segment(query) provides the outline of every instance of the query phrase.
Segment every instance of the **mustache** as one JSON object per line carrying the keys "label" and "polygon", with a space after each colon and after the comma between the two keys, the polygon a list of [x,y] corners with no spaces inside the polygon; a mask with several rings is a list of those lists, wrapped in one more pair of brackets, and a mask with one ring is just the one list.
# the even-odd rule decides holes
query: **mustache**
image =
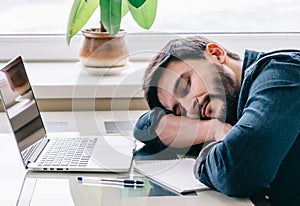
{"label": "mustache", "polygon": [[207,95],[206,95],[201,103],[199,104],[198,109],[198,115],[201,121],[202,120],[210,120],[211,118],[212,117],[207,117],[205,114],[206,108],[212,99],[219,99],[223,102],[226,102],[226,98],[225,95],[215,94],[209,94]]}
{"label": "mustache", "polygon": [[210,95],[206,95],[201,103],[199,104],[198,109],[198,115],[201,121],[202,120],[207,120],[211,118],[206,117],[205,114],[205,108],[209,103],[211,100],[211,99]]}

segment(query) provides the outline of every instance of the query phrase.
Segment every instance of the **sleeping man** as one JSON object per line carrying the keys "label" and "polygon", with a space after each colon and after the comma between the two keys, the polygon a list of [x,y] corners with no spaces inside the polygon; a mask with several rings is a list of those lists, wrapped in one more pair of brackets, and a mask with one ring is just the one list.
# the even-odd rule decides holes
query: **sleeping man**
{"label": "sleeping man", "polygon": [[246,50],[242,59],[236,54],[227,50],[215,42],[199,36],[171,40],[151,61],[145,72],[143,87],[150,111],[141,116],[136,125],[134,132],[135,137],[146,144],[150,152],[157,153],[173,148],[175,152],[187,147],[186,152],[197,156],[195,168],[195,176],[202,182],[211,188],[230,196],[260,198],[274,205],[300,205],[300,134],[300,50],[281,50],[269,52],[259,52]]}

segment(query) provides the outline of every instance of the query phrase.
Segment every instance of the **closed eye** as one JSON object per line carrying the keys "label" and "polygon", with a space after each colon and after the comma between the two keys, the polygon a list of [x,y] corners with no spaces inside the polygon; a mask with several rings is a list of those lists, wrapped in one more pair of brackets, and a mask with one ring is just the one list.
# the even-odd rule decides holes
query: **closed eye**
{"label": "closed eye", "polygon": [[191,80],[190,75],[191,77],[191,72],[188,72],[181,75],[176,82],[174,89],[174,93],[177,97],[181,98],[185,96],[189,93],[191,85]]}
{"label": "closed eye", "polygon": [[181,81],[181,85],[178,86],[180,87],[178,91],[179,91],[178,96],[179,97],[181,98],[186,96],[189,92],[190,91],[191,81],[189,77],[185,78],[187,79],[184,79]]}
{"label": "closed eye", "polygon": [[188,94],[190,89],[191,84],[191,80],[189,77],[186,83],[184,94],[184,96]]}

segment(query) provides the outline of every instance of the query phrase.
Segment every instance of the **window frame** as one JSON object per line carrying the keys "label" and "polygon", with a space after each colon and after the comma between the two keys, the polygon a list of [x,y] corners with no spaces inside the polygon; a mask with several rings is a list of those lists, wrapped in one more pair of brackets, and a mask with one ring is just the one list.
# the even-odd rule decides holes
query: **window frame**
{"label": "window frame", "polygon": [[[127,39],[132,61],[146,61],[153,56],[155,52],[159,51],[168,41],[175,38],[197,35],[201,35],[220,43],[225,48],[243,55],[244,49],[250,49],[262,51],[286,48],[300,48],[300,32],[295,32],[291,33],[202,33],[183,33],[179,34],[161,33],[137,33],[127,34]],[[4,62],[9,60],[18,55],[22,55],[25,60],[30,61],[78,61],[78,53],[82,36],[78,35],[73,38],[70,45],[67,45],[65,35],[0,35],[0,61]]]}
{"label": "window frame", "polygon": [[[73,90],[74,86],[78,86],[76,79],[82,75],[62,75],[68,77],[63,83],[57,79],[57,68],[65,72],[69,72],[68,68],[76,74],[81,74],[78,67],[74,66],[75,71],[68,65],[66,69],[63,65],[68,64],[75,65],[78,60],[77,54],[81,39],[80,35],[76,36],[69,47],[67,44],[64,35],[43,35],[39,36],[19,35],[0,35],[0,64],[4,64],[11,59],[18,55],[22,55],[23,59],[28,63],[29,75],[37,77],[42,73],[47,75],[42,78],[36,78],[33,82],[33,86],[42,111],[58,111],[73,110]],[[225,48],[236,52],[242,56],[245,49],[252,49],[260,51],[287,48],[300,48],[300,32],[298,33],[231,33],[215,34],[211,33],[199,34],[192,33],[188,34],[163,34],[159,33],[143,34],[128,34],[127,38],[131,55],[131,61],[140,61],[144,64],[158,51],[170,40],[179,37],[197,35],[201,35],[211,39],[219,43]],[[115,98],[114,93],[110,93],[111,96],[104,96],[99,94],[92,96],[88,96],[88,98],[94,98],[96,103],[92,109],[101,110],[124,110],[126,105],[131,109],[148,109],[143,98],[143,93],[137,93],[141,91],[141,84],[124,81],[122,84],[125,89],[123,93],[129,97]],[[105,91],[114,91],[117,83],[108,84],[106,86],[101,83],[101,85],[95,84],[93,88],[99,87],[104,88],[106,87]],[[83,98],[81,104],[81,110],[91,110],[91,102],[86,102]],[[100,77],[96,76],[87,76],[97,82]],[[39,63],[39,67],[30,65],[30,62]],[[130,86],[131,90],[126,89],[125,85]],[[56,66],[54,71],[52,66],[54,63]],[[133,98],[132,94],[133,90],[135,94]],[[39,68],[48,70],[46,72]],[[82,78],[87,78],[84,74]],[[121,78],[127,79],[123,75]],[[0,111],[2,111],[0,103]]]}

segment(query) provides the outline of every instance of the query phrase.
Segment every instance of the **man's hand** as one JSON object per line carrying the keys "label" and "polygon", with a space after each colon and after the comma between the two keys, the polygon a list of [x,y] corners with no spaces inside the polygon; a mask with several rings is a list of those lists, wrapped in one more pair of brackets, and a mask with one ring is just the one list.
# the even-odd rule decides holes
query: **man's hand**
{"label": "man's hand", "polygon": [[230,124],[221,122],[217,119],[212,119],[214,120],[208,120],[206,121],[211,121],[212,130],[214,139],[216,141],[222,141],[225,137],[226,135],[232,127]]}

